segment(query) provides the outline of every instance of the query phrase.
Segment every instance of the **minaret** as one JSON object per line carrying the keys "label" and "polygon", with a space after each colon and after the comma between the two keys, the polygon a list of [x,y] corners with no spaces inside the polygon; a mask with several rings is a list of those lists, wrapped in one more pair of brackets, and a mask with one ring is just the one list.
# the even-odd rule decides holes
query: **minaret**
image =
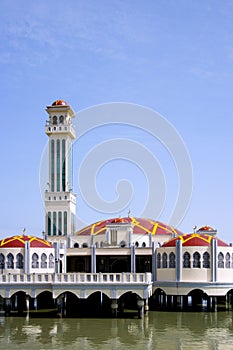
{"label": "minaret", "polygon": [[50,241],[59,241],[75,233],[76,213],[76,196],[73,192],[72,155],[72,143],[75,138],[75,132],[72,123],[72,118],[74,118],[74,113],[71,107],[63,100],[56,100],[51,106],[47,106],[46,110],[49,116],[49,119],[46,123],[46,127],[45,131],[49,138],[49,179],[47,184],[48,188],[45,192],[45,208],[46,212],[45,225],[45,237]]}

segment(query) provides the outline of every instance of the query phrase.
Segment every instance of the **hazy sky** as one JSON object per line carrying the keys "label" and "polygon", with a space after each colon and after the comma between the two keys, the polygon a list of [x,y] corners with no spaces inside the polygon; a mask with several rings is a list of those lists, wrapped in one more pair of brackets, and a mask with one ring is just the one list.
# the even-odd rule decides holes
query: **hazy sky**
{"label": "hazy sky", "polygon": [[[193,194],[189,208],[179,228],[184,232],[190,232],[194,226],[210,225],[218,229],[219,236],[229,242],[233,241],[232,223],[233,175],[233,123],[232,118],[233,97],[233,1],[172,0],[142,1],[133,0],[115,1],[61,0],[31,1],[1,0],[0,25],[1,119],[1,196],[0,233],[1,237],[13,234],[20,234],[25,226],[27,234],[40,235],[44,228],[44,209],[40,194],[39,177],[41,156],[47,140],[44,130],[46,116],[45,107],[60,97],[68,101],[76,112],[94,105],[111,102],[130,102],[148,107],[158,112],[168,120],[182,137],[190,155],[193,171]],[[113,160],[100,170],[96,179],[97,190],[105,200],[115,200],[115,186],[118,180],[124,178],[131,182],[135,192],[129,204],[122,211],[111,215],[89,208],[82,197],[78,182],[79,167],[88,151],[101,142],[119,137],[136,141],[149,148],[151,153],[158,158],[167,184],[167,195],[163,212],[158,219],[167,223],[175,200],[178,186],[176,169],[164,146],[145,131],[122,125],[106,125],[86,134],[74,144],[74,188],[78,196],[77,212],[83,222],[90,223],[109,216],[126,215],[129,207],[133,216],[140,216],[148,194],[147,182],[143,170],[126,160]]]}

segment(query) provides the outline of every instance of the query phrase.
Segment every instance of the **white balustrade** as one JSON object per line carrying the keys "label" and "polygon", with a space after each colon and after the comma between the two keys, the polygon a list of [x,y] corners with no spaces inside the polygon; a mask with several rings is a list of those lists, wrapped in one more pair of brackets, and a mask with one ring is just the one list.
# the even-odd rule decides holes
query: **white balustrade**
{"label": "white balustrade", "polygon": [[19,274],[0,274],[0,284],[27,284],[40,283],[47,284],[45,283],[54,284],[67,284],[93,284],[97,283],[102,284],[142,284],[147,284],[152,282],[152,277],[151,273],[130,273],[124,272],[126,273],[65,273],[51,274],[47,273]]}

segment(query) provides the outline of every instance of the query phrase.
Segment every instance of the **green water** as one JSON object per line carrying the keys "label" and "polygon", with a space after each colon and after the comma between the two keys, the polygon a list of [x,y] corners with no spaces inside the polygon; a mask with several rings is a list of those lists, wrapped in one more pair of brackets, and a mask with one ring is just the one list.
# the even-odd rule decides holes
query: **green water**
{"label": "green water", "polygon": [[233,349],[233,312],[229,311],[210,313],[201,312],[199,313],[165,312],[151,311],[144,319],[140,320],[136,318],[112,319],[86,319],[76,318],[71,319],[65,318],[61,319],[57,318],[45,319],[41,318],[3,317],[0,318],[0,349],[67,349],[136,349],[159,349],[163,350],[184,349],[190,350],[194,349],[223,350]]}

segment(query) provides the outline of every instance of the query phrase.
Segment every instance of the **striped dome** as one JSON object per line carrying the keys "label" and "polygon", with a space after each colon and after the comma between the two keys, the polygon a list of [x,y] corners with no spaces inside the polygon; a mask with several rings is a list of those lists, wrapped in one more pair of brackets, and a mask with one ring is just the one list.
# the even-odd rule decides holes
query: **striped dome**
{"label": "striped dome", "polygon": [[181,240],[182,242],[182,246],[210,246],[213,239],[216,239],[217,241],[218,246],[228,246],[228,244],[217,238],[212,236],[213,235],[203,234],[194,233],[192,234],[185,234],[174,238],[166,242],[161,246],[164,247],[174,247],[176,246],[176,242],[177,240]]}
{"label": "striped dome", "polygon": [[52,105],[53,106],[67,106],[68,104],[66,101],[62,100],[57,100],[53,102]]}
{"label": "striped dome", "polygon": [[32,236],[21,235],[15,236],[14,236],[0,240],[0,248],[21,248],[25,247],[25,243],[28,242],[30,242],[30,247],[41,248],[51,248],[52,246],[50,243],[40,238]]}
{"label": "striped dome", "polygon": [[129,223],[133,225],[133,234],[144,234],[146,235],[150,233],[153,235],[180,235],[183,233],[170,226],[158,221],[151,220],[151,219],[142,218],[128,217],[123,218],[116,218],[100,221],[90,225],[80,230],[76,234],[79,236],[87,236],[92,234],[96,235],[101,234],[106,234],[106,225],[111,224],[120,224]]}

